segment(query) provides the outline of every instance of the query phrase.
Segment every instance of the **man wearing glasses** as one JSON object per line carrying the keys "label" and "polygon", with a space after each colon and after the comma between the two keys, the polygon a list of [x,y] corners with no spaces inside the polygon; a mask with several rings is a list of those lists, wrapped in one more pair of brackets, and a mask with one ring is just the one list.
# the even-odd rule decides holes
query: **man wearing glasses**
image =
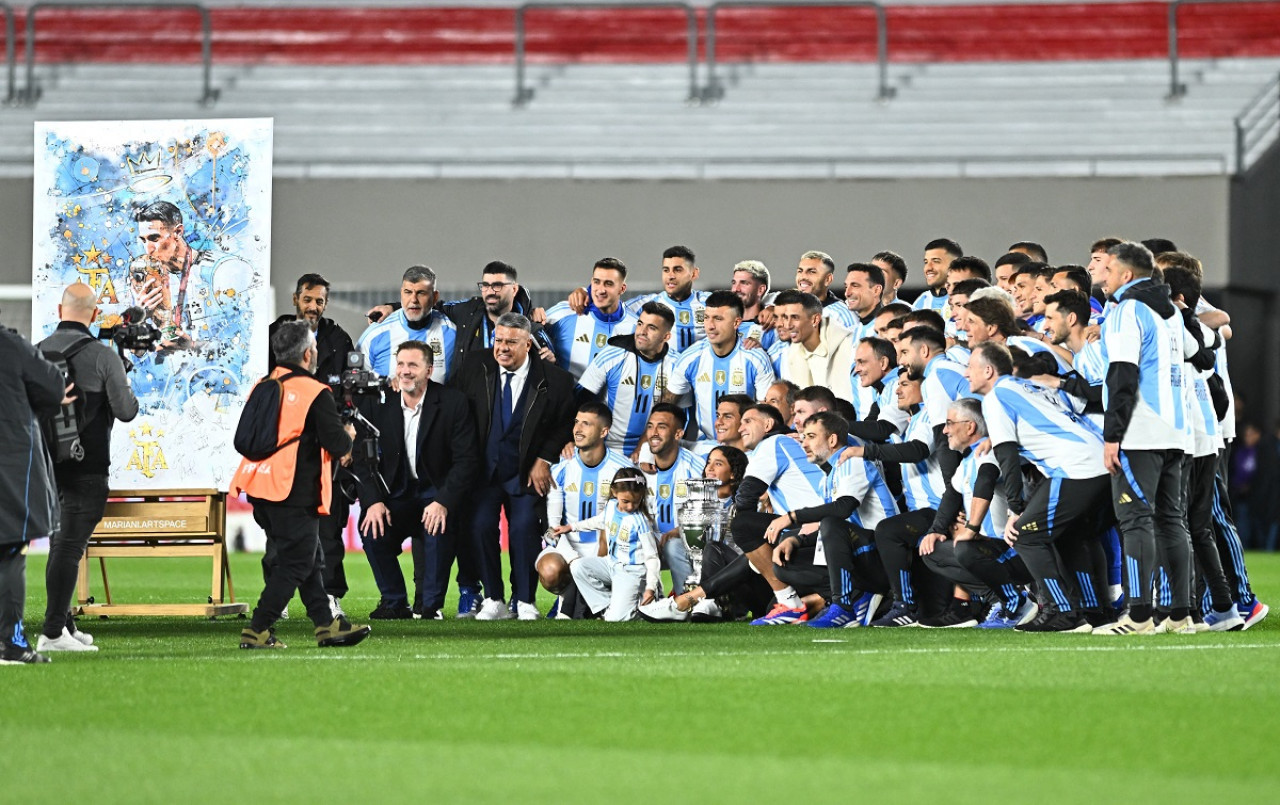
{"label": "man wearing glasses", "polygon": [[[511,312],[520,313],[539,323],[543,318],[542,308],[535,309],[527,292],[517,281],[517,270],[509,264],[494,260],[484,267],[477,286],[478,295],[469,299],[442,303],[439,308],[456,325],[456,338],[454,344],[453,364],[459,362],[468,351],[492,350],[496,323],[499,317]],[[541,358],[555,362],[549,343],[539,324],[534,323],[534,338]]]}

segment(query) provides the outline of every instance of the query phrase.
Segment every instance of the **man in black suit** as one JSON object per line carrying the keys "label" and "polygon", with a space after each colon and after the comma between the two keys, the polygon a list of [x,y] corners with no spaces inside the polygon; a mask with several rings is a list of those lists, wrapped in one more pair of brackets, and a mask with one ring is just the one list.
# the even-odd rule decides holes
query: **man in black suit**
{"label": "man in black suit", "polygon": [[366,473],[360,476],[359,496],[364,512],[360,528],[363,544],[381,595],[380,605],[369,617],[376,619],[408,619],[412,614],[398,560],[404,538],[411,537],[422,567],[421,608],[423,619],[439,619],[464,515],[462,503],[479,477],[478,440],[466,397],[457,391],[430,382],[435,354],[426,342],[410,341],[400,344],[395,353],[395,372],[400,392],[390,393],[366,415],[380,431],[380,468],[386,487]]}
{"label": "man in black suit", "polygon": [[481,444],[482,466],[471,524],[472,537],[481,561],[481,577],[485,594],[477,620],[499,620],[513,617],[507,606],[501,568],[499,516],[504,508],[507,516],[511,568],[517,616],[526,620],[537,619],[535,558],[539,551],[545,516],[545,496],[550,486],[550,468],[571,435],[576,407],[572,375],[532,354],[532,323],[521,314],[507,313],[496,320],[493,352],[471,352],[453,376],[452,383],[468,397]]}

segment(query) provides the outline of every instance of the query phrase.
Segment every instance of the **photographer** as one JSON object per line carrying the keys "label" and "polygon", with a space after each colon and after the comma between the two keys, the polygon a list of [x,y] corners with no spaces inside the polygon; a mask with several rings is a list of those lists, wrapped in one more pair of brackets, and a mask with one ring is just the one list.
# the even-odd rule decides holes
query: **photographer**
{"label": "photographer", "polygon": [[38,652],[98,650],[89,634],[77,630],[69,610],[80,564],[90,537],[102,517],[109,490],[108,480],[111,431],[115,421],[128,422],[137,417],[139,406],[126,377],[122,362],[113,349],[94,338],[89,329],[99,314],[94,290],[84,283],[75,283],[66,288],[57,312],[61,321],[54,333],[37,345],[42,351],[65,354],[79,402],[79,434],[84,453],[82,460],[54,463],[60,507],[60,527],[53,533],[46,569],[47,602],[43,628],[37,644]]}
{"label": "photographer", "polygon": [[359,531],[382,599],[370,616],[374,619],[406,619],[412,616],[398,559],[404,538],[412,538],[415,565],[421,565],[420,605],[422,619],[439,619],[458,545],[462,503],[479,476],[478,441],[466,398],[461,392],[429,382],[435,368],[432,348],[422,341],[405,341],[394,352],[394,370],[399,392],[388,392],[383,401],[361,406],[380,434],[378,474],[361,467],[356,470],[360,478],[359,495],[364,514]]}
{"label": "photographer", "polygon": [[27,545],[31,540],[50,535],[55,529],[57,513],[53,470],[42,439],[38,417],[52,413],[71,399],[59,370],[13,330],[0,327],[0,363],[8,370],[0,373],[0,408],[7,413],[0,420],[0,438],[7,449],[0,451],[0,664],[19,664],[47,662],[47,658],[31,650],[23,631],[23,614],[25,595],[25,562]]}
{"label": "photographer", "polygon": [[[268,328],[272,337],[283,324],[294,321],[306,321],[315,335],[318,354],[315,376],[324,383],[344,372],[347,355],[354,350],[352,339],[340,325],[323,315],[326,310],[330,284],[322,275],[309,273],[298,278],[292,300],[296,312],[279,316]],[[333,617],[343,615],[341,600],[348,590],[343,564],[345,549],[343,534],[349,518],[349,503],[341,493],[334,493],[329,514],[320,519],[320,541],[324,556],[323,582]],[[268,543],[262,562],[264,581],[270,576],[276,559],[272,544]],[[275,355],[269,352],[268,370],[276,367]],[[341,482],[348,471],[339,467],[337,480]]]}
{"label": "photographer", "polygon": [[247,628],[241,630],[241,649],[277,649],[285,647],[274,635],[274,624],[295,592],[299,594],[314,625],[319,646],[353,646],[369,635],[369,626],[352,626],[344,616],[333,616],[322,582],[323,557],[319,541],[319,518],[329,512],[333,456],[349,457],[354,433],[353,425],[343,425],[330,388],[312,377],[318,359],[315,337],[307,323],[299,321],[282,324],[270,340],[278,366],[251,394],[236,435],[246,423],[249,430],[262,426],[252,409],[259,386],[269,395],[271,382],[279,382],[277,429],[274,447],[264,458],[242,460],[229,487],[232,495],[244,492],[254,509],[254,517],[274,546],[276,561]]}

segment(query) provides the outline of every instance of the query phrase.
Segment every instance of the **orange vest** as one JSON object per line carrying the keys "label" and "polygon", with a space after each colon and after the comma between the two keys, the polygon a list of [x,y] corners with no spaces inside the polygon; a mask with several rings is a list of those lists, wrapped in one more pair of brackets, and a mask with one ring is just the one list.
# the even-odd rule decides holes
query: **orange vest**
{"label": "orange vest", "polygon": [[[284,501],[293,488],[299,442],[295,440],[261,461],[242,459],[231,481],[229,492],[233,495],[244,494],[267,501]],[[310,377],[294,377],[283,381],[278,426],[278,445],[300,436],[302,432],[310,406],[326,385]],[[332,456],[321,447],[321,498],[319,512],[322,516],[329,513],[332,482]],[[269,382],[289,372],[287,368],[278,366],[263,382]]]}

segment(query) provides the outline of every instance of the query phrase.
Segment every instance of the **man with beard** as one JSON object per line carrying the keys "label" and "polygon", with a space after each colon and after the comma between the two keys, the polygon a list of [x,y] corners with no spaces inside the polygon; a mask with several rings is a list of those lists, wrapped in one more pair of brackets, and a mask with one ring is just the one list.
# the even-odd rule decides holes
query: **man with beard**
{"label": "man with beard", "polygon": [[913,309],[930,309],[940,311],[946,307],[948,301],[947,290],[947,283],[950,265],[954,260],[963,257],[963,251],[959,244],[953,240],[943,238],[930,241],[924,248],[923,274],[928,289],[918,297],[912,305]]}
{"label": "man with beard", "polygon": [[[347,354],[355,349],[352,340],[340,325],[323,315],[326,310],[330,283],[318,273],[307,273],[298,278],[292,298],[296,313],[282,315],[269,326],[269,333],[272,337],[284,323],[304,320],[315,335],[318,354],[315,376],[323,382],[344,372]],[[329,513],[320,519],[320,541],[324,556],[322,575],[325,589],[335,618],[343,613],[340,600],[349,592],[343,564],[345,549],[343,534],[349,518],[349,503],[341,491],[335,491]],[[265,582],[275,561],[274,543],[268,543],[262,562]],[[269,351],[268,369],[275,370],[276,364],[274,352]],[[346,472],[339,467],[337,471],[340,477]]]}
{"label": "man with beard", "polygon": [[581,378],[591,360],[606,346],[610,337],[633,333],[637,316],[621,304],[621,297],[626,289],[627,266],[616,258],[606,257],[596,261],[592,271],[589,298],[584,312],[578,313],[569,301],[559,303],[547,311],[546,331],[551,341],[558,365],[571,373],[575,379]]}
{"label": "man with beard", "polygon": [[391,376],[393,367],[393,351],[400,344],[409,340],[425,342],[430,346],[434,357],[433,381],[443,385],[449,378],[453,364],[452,358],[455,348],[456,326],[445,314],[434,309],[439,301],[436,272],[426,266],[416,265],[404,271],[400,293],[401,308],[366,328],[357,345],[366,357],[368,368],[383,377]]}
{"label": "man with beard", "polygon": [[757,340],[766,349],[771,346],[776,337],[771,327],[772,319],[766,312],[764,298],[769,291],[771,280],[768,268],[762,262],[755,260],[746,260],[735,264],[729,288],[743,300],[744,311],[740,332],[745,338]]}

